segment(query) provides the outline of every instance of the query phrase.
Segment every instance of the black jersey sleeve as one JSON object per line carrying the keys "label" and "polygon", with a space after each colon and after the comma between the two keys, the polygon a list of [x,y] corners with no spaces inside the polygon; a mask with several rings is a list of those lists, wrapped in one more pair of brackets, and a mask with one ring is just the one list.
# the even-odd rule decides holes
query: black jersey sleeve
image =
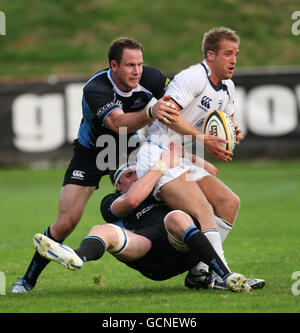
{"label": "black jersey sleeve", "polygon": [[109,87],[103,82],[103,78],[101,76],[97,77],[91,82],[84,87],[83,92],[83,109],[91,112],[99,118],[103,127],[105,124],[105,119],[112,111],[121,107],[116,101],[115,96],[113,90]]}
{"label": "black jersey sleeve", "polygon": [[121,195],[118,193],[112,193],[110,194],[109,194],[102,199],[100,206],[100,211],[102,215],[104,220],[108,223],[114,223],[120,220],[122,218],[115,215],[111,208],[112,203]]}
{"label": "black jersey sleeve", "polygon": [[148,66],[144,66],[143,69],[143,74],[141,80],[141,84],[149,90],[153,95],[156,99],[160,99],[164,94],[167,86],[170,81],[170,79],[162,73],[159,69]]}

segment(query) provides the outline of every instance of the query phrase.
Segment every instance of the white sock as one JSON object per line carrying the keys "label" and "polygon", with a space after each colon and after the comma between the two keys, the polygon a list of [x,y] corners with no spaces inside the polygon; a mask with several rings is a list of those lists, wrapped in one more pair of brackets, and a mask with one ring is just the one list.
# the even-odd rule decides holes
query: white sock
{"label": "white sock", "polygon": [[207,273],[209,269],[208,265],[203,262],[199,262],[196,266],[191,269],[191,273],[194,275],[198,275],[196,274],[199,273],[201,269],[205,270]]}
{"label": "white sock", "polygon": [[216,226],[217,224],[217,229],[221,237],[221,239],[222,243],[223,243],[228,235],[232,228],[232,225],[227,222],[223,219],[217,216],[215,216]]}
{"label": "white sock", "polygon": [[223,262],[228,269],[229,270],[230,270],[228,266],[227,262],[224,256],[224,253],[222,245],[221,237],[217,229],[210,229],[203,232],[204,234],[208,239]]}

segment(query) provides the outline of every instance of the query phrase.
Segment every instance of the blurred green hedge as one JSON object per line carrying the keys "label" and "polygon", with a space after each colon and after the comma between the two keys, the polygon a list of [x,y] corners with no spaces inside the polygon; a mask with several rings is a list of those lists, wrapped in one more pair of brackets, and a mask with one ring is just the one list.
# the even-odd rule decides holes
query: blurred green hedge
{"label": "blurred green hedge", "polygon": [[0,10],[6,14],[6,36],[0,36],[0,77],[9,76],[27,77],[52,74],[91,74],[107,65],[107,49],[111,41],[119,36],[129,36],[139,40],[144,46],[144,63],[161,68],[165,73],[170,74],[202,60],[201,43],[203,33],[214,26],[227,26],[237,31],[241,38],[239,66],[299,65],[300,35],[296,36],[292,34],[291,27],[294,22],[291,17],[293,12],[300,9],[299,0],[218,0],[154,0],[150,1],[134,0],[62,0],[58,1],[48,0],[0,0]]}

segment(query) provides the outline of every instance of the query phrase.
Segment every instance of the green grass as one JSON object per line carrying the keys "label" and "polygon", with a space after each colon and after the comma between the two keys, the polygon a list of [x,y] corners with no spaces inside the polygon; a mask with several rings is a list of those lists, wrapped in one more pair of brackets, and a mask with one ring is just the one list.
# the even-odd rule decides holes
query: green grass
{"label": "green grass", "polygon": [[166,73],[171,75],[188,66],[202,60],[201,43],[203,33],[213,27],[222,25],[228,26],[237,31],[242,39],[238,66],[293,65],[299,65],[298,49],[299,37],[291,34],[291,27],[294,22],[291,18],[292,13],[300,8],[297,0],[271,0],[261,1],[233,0],[203,1],[189,0],[154,0],[149,4],[141,0],[122,1],[118,0],[83,0],[79,1],[67,0],[58,1],[18,0],[1,0],[0,10],[6,14],[7,36],[0,36],[0,63],[0,76],[19,76],[23,77],[53,74],[80,74],[89,75],[107,65],[107,50],[111,41],[117,37],[126,35],[138,39],[144,46],[145,63],[161,68]]}
{"label": "green grass", "polygon": [[[291,278],[293,272],[300,270],[299,237],[300,160],[276,162],[234,162],[227,164],[216,164],[219,168],[219,177],[239,195],[242,203],[235,226],[224,244],[225,254],[232,270],[241,272],[250,277],[260,277],[266,280],[266,288],[246,294],[238,294],[213,290],[188,290],[183,286],[184,274],[163,282],[155,282],[145,278],[135,271],[128,268],[106,253],[100,261],[87,263],[82,270],[74,272],[67,271],[62,266],[52,263],[47,266],[32,293],[17,295],[10,293],[11,285],[15,282],[17,277],[22,277],[34,252],[32,237],[34,233],[43,231],[56,217],[61,180],[64,173],[63,169],[40,170],[16,169],[0,169],[0,203],[1,217],[0,248],[0,270],[6,274],[6,296],[0,296],[0,313],[124,313],[224,313],[296,313],[300,311],[299,296],[294,296],[290,290],[294,281]],[[98,210],[99,203],[102,197],[112,189],[108,179],[104,178],[101,188],[91,197],[81,222],[65,243],[76,248],[94,224],[103,222]],[[96,285],[95,278],[101,282]]]}

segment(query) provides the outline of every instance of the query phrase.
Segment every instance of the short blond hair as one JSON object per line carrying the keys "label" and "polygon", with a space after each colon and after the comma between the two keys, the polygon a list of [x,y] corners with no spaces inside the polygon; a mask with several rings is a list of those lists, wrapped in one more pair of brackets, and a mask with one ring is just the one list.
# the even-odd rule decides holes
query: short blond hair
{"label": "short blond hair", "polygon": [[213,51],[218,54],[219,48],[219,43],[223,40],[230,40],[239,44],[240,43],[240,39],[236,32],[230,29],[231,28],[221,27],[217,27],[219,28],[214,28],[205,33],[203,37],[202,44],[202,49],[205,59],[208,51]]}

